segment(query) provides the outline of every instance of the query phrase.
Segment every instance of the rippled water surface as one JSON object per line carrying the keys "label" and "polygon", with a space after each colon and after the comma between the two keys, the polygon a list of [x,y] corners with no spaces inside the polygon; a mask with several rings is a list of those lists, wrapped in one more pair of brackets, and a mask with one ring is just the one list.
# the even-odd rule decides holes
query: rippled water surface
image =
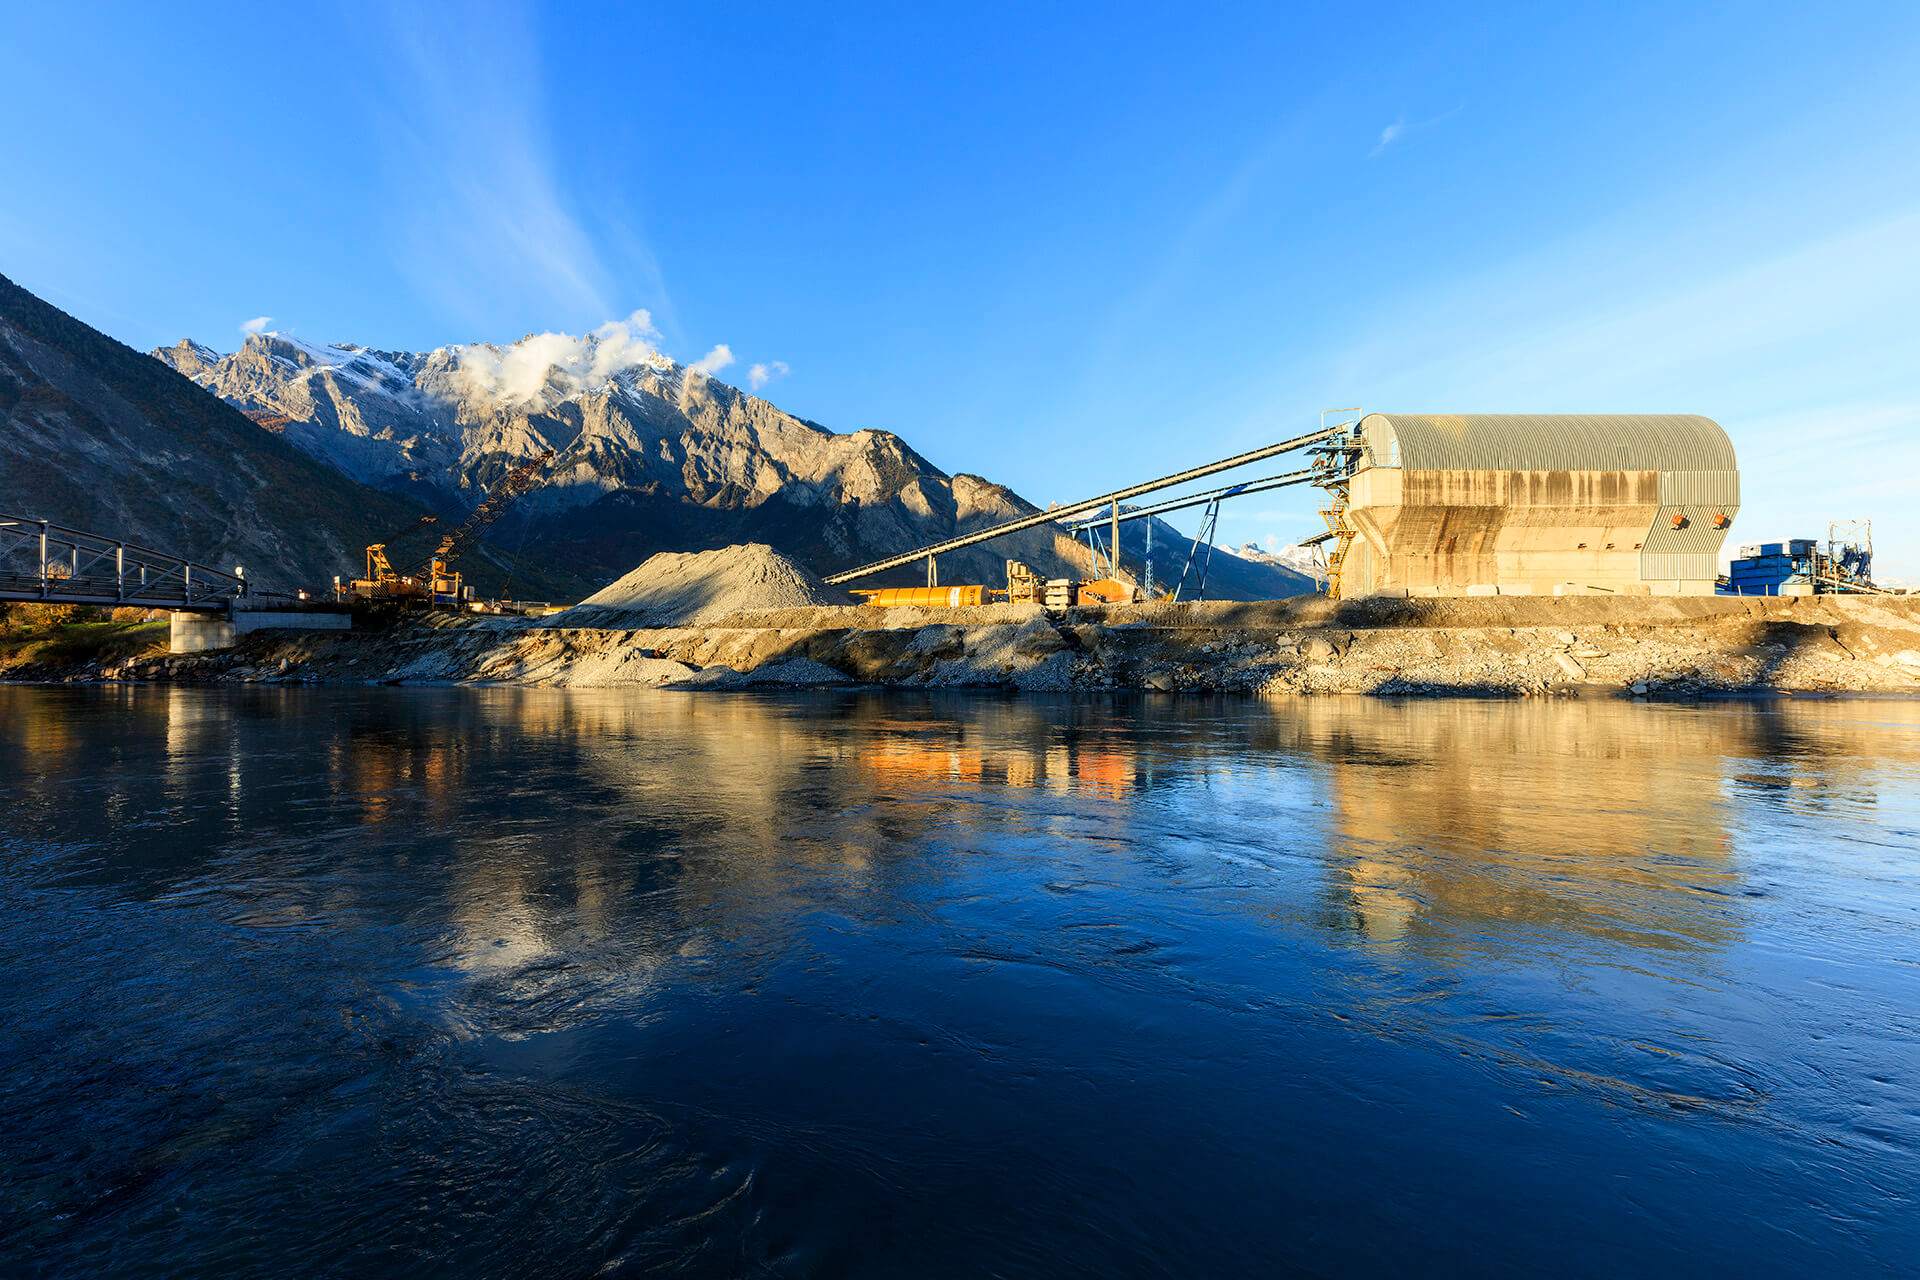
{"label": "rippled water surface", "polygon": [[10,1275],[1200,1275],[1465,1270],[1487,1273],[1912,1274],[1920,1249],[1920,705],[1897,703],[1721,705],[1018,700],[835,694],[773,699],[621,691],[0,689],[0,1272]]}

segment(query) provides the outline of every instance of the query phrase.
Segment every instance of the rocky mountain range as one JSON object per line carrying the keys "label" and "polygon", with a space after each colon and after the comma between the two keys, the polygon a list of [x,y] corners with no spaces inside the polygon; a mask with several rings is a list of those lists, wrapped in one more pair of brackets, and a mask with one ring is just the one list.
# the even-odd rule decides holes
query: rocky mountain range
{"label": "rocky mountain range", "polygon": [[[418,519],[420,507],[392,493],[362,484],[268,431],[172,370],[69,316],[0,276],[0,513],[55,522],[192,558],[221,569],[242,565],[256,582],[281,589],[329,584],[334,574],[359,572],[365,546]],[[482,555],[474,559],[481,581],[501,581]],[[578,589],[571,579],[542,582],[555,593]]]}
{"label": "rocky mountain range", "polygon": [[[768,542],[825,574],[1037,511],[1007,487],[967,474],[947,475],[889,431],[836,433],[659,353],[640,316],[586,335],[536,334],[506,346],[479,343],[419,353],[317,344],[284,334],[255,333],[230,355],[187,340],[153,355],[312,457],[362,482],[443,510],[464,511],[513,466],[552,448],[546,481],[495,529],[495,541],[528,561],[545,563],[600,583],[621,575],[655,552],[694,550],[746,541]],[[1002,582],[1006,558],[1022,559],[1047,576],[1086,575],[1092,556],[1063,532],[1045,526],[941,559],[942,581]],[[1281,570],[1235,560],[1208,593],[1216,598],[1271,598],[1311,590],[1311,581]],[[1190,544],[1162,523],[1158,543],[1169,556]],[[873,583],[914,584],[924,571],[909,567]]]}
{"label": "rocky mountain range", "polygon": [[[768,541],[826,573],[1036,510],[1012,492],[976,476],[947,476],[888,431],[833,433],[653,350],[623,325],[581,338],[541,334],[503,348],[484,343],[417,353],[312,344],[275,333],[252,335],[230,356],[187,341],[153,354],[312,456],[361,481],[445,510],[469,509],[500,476],[546,449],[557,451],[543,485],[520,504],[498,537],[531,559],[556,562],[589,578],[614,578],[656,551],[693,549],[745,540]],[[1079,554],[1069,540],[1043,529],[942,563],[948,580],[1000,580],[1006,556],[1025,559],[1051,574],[1068,573]]]}
{"label": "rocky mountain range", "polygon": [[1317,582],[1325,582],[1325,571],[1313,548],[1296,545],[1283,548],[1277,552],[1267,551],[1254,542],[1245,542],[1235,553],[1239,558],[1258,564],[1268,565],[1306,576]]}

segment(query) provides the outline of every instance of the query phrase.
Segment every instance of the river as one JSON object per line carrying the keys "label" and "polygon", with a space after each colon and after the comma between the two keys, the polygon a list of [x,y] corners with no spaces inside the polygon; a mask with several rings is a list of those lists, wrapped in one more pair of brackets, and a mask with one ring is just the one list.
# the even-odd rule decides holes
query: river
{"label": "river", "polygon": [[0,1272],[14,1276],[1159,1275],[1373,1274],[1910,1274],[1920,1255],[1920,704],[1306,701],[522,690],[0,687],[0,1107]]}

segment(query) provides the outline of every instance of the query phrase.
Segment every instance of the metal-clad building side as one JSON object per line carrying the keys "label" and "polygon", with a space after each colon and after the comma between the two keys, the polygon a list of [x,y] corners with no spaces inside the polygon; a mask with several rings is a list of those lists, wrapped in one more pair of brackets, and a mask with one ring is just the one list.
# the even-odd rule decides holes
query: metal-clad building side
{"label": "metal-clad building side", "polygon": [[1342,572],[1347,594],[1708,594],[1714,589],[1718,554],[1740,503],[1737,462],[1732,442],[1718,423],[1699,415],[1453,415],[1365,414],[1357,428],[1365,447],[1352,483],[1347,518],[1358,534]]}

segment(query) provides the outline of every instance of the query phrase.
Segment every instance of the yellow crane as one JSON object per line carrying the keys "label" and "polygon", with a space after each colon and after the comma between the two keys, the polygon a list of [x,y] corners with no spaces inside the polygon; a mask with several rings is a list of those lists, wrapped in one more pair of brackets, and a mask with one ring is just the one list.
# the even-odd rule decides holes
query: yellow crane
{"label": "yellow crane", "polygon": [[[394,600],[430,607],[461,608],[469,594],[460,574],[449,567],[476,544],[487,529],[521,497],[540,482],[543,470],[556,452],[548,448],[515,468],[489,491],[482,503],[455,529],[442,538],[426,562],[409,574],[398,573],[386,554],[386,541],[366,547],[366,578],[351,581],[350,598],[363,601]],[[407,533],[437,519],[429,514],[400,532]]]}

